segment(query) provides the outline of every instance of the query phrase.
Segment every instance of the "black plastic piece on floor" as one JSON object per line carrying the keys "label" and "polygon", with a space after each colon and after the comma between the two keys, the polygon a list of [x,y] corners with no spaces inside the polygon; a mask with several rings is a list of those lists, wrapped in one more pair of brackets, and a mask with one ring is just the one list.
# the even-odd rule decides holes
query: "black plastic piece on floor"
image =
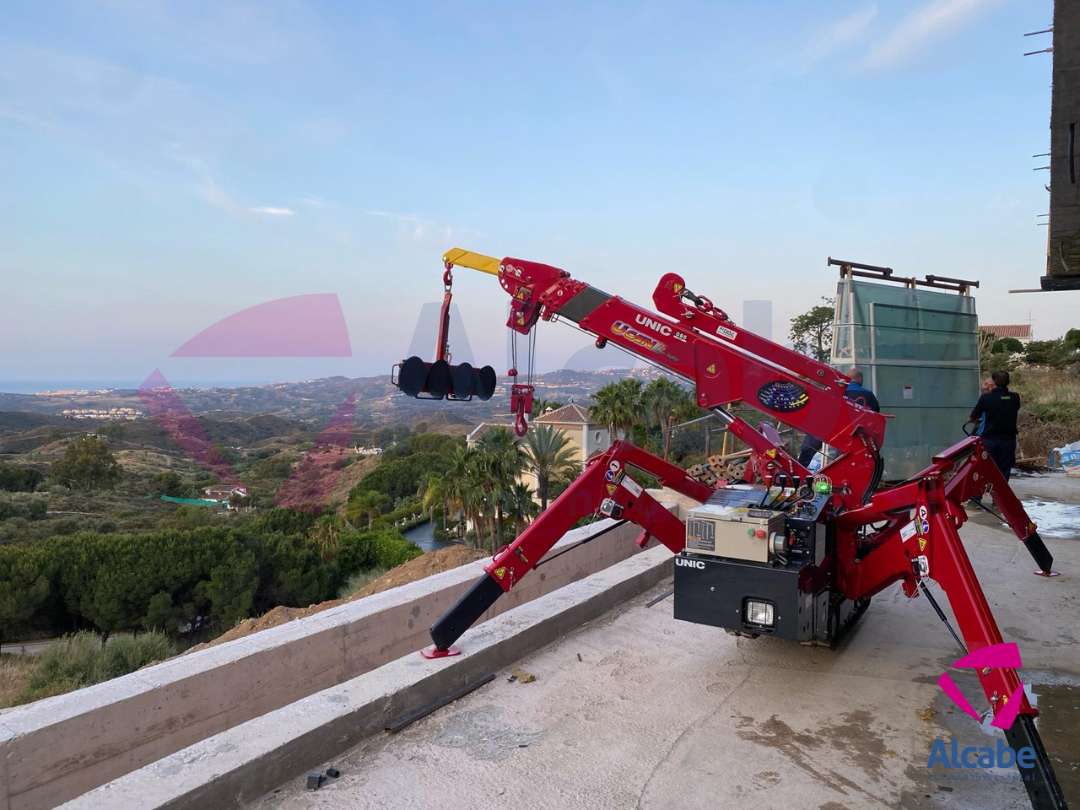
{"label": "black plastic piece on floor", "polygon": [[440,650],[446,650],[493,605],[496,600],[503,594],[503,590],[495,580],[485,574],[462,598],[431,627],[430,634],[435,647]]}
{"label": "black plastic piece on floor", "polygon": [[1008,743],[1016,752],[1025,747],[1031,747],[1035,753],[1035,764],[1029,768],[1017,767],[1029,796],[1033,810],[1067,810],[1067,804],[1032,716],[1028,715],[1019,715],[1009,730],[1005,732]]}
{"label": "black plastic piece on floor", "polygon": [[396,733],[433,712],[490,682],[495,678],[495,674],[491,673],[468,683],[439,698],[435,701],[403,716],[384,728],[389,733]]}

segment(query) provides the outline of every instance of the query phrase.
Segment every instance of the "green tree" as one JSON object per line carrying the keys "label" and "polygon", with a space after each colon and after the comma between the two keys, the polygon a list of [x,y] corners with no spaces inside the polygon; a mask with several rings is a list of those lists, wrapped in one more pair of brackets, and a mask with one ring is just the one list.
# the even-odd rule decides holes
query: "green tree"
{"label": "green tree", "polygon": [[627,378],[618,382],[609,384],[597,391],[594,397],[594,403],[590,409],[591,418],[607,427],[613,437],[625,438],[634,427],[642,423],[642,407],[641,403],[642,385],[640,381],[634,378]]}
{"label": "green tree", "polygon": [[1030,341],[1025,348],[1024,359],[1027,364],[1060,368],[1077,361],[1079,350],[1064,340]]}
{"label": "green tree", "polygon": [[520,534],[531,520],[539,513],[540,508],[534,499],[532,493],[524,483],[514,483],[506,494],[503,504],[503,509],[507,517],[513,522],[515,536]]}
{"label": "green tree", "polygon": [[834,300],[823,296],[824,305],[816,305],[806,312],[794,317],[791,322],[789,338],[795,350],[808,355],[822,362],[827,362],[830,358],[833,337],[832,332],[834,313]]}
{"label": "green tree", "polygon": [[161,495],[176,497],[184,497],[190,494],[190,489],[179,475],[172,471],[167,471],[159,474],[154,477],[152,485],[153,491]]}
{"label": "green tree", "polygon": [[355,491],[350,495],[346,508],[346,514],[351,523],[357,523],[360,518],[367,518],[367,529],[372,530],[375,518],[382,514],[392,504],[388,495],[368,489],[367,491]]}
{"label": "green tree", "polygon": [[527,467],[537,478],[537,494],[540,500],[540,510],[547,510],[549,500],[551,484],[553,480],[571,477],[578,469],[573,448],[563,432],[549,425],[533,425],[525,436],[524,447]]}
{"label": "green tree", "polygon": [[503,538],[503,507],[513,487],[526,465],[526,458],[521,446],[509,429],[497,428],[484,434],[478,444],[478,469],[481,486],[487,491],[487,507],[493,513],[494,527],[492,538],[492,554],[495,551],[498,539]]}
{"label": "green tree", "polygon": [[5,463],[0,463],[0,490],[15,492],[33,492],[44,480],[43,474],[38,470],[28,467],[23,467]]}
{"label": "green tree", "polygon": [[539,398],[534,400],[532,414],[534,417],[538,417],[550,410],[555,410],[565,404],[557,400],[548,400]]}
{"label": "green tree", "polygon": [[167,632],[172,629],[175,621],[175,611],[171,594],[166,591],[160,591],[151,597],[147,605],[147,609],[142,621],[143,626],[149,629]]}
{"label": "green tree", "polygon": [[1018,339],[1010,337],[1006,337],[994,341],[991,348],[991,352],[995,354],[1000,353],[1023,353],[1025,347]]}
{"label": "green tree", "polygon": [[22,625],[33,618],[49,597],[51,589],[50,579],[45,565],[46,555],[37,547],[0,546],[0,644],[11,633],[19,630]]}
{"label": "green tree", "polygon": [[74,489],[91,490],[110,488],[117,483],[121,475],[120,467],[104,440],[95,435],[86,435],[74,440],[67,445],[62,459],[54,463],[50,471],[52,479],[56,482]]}
{"label": "green tree", "polygon": [[688,391],[664,376],[651,381],[644,389],[641,398],[642,407],[649,415],[661,432],[662,452],[665,461],[669,458],[672,426],[675,421],[688,418],[697,412],[696,404]]}

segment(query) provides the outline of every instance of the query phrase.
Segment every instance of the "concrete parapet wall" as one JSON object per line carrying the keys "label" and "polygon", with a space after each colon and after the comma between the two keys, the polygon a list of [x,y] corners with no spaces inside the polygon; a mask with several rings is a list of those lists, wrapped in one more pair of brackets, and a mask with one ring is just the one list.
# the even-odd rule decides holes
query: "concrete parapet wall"
{"label": "concrete parapet wall", "polygon": [[[114,680],[0,713],[0,810],[35,810],[56,805],[199,741],[358,676],[429,644],[428,627],[484,573],[479,561],[239,639],[155,665]],[[481,622],[604,569],[636,553],[637,526],[625,523],[604,536],[548,563],[499,600]],[[566,533],[551,555],[612,524],[604,521]]]}
{"label": "concrete parapet wall", "polygon": [[509,665],[645,591],[672,573],[672,556],[660,546],[541,597],[468,631],[461,639],[462,656],[427,661],[417,654],[409,653],[373,671],[317,693],[197,743],[76,798],[69,804],[70,810],[149,810],[154,807],[175,810],[234,807],[249,802],[308,770],[333,759],[365,737],[379,732],[400,718],[427,707],[449,693]]}

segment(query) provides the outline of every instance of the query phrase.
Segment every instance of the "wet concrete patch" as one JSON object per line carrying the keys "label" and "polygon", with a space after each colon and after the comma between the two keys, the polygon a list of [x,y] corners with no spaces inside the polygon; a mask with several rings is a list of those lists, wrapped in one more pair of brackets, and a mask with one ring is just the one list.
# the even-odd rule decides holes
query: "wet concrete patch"
{"label": "wet concrete patch", "polygon": [[1044,538],[1080,540],[1080,505],[1040,499],[1028,499],[1023,501],[1025,510],[1038,527],[1040,535]]}
{"label": "wet concrete patch", "polygon": [[843,753],[846,760],[860,767],[876,781],[882,774],[882,758],[887,750],[882,739],[869,726],[871,716],[869,712],[859,710],[842,715],[839,723],[826,725],[815,731],[798,731],[775,715],[762,722],[743,715],[736,716],[736,735],[742,739],[778,750],[796,767],[816,780],[845,796],[850,796],[860,804],[870,800],[876,803],[887,803],[886,799],[874,793],[834,769],[820,765],[819,751],[826,745]]}
{"label": "wet concrete patch", "polygon": [[1080,807],[1080,685],[1068,684],[1036,684],[1040,714],[1038,724],[1040,733],[1056,774],[1070,806]]}

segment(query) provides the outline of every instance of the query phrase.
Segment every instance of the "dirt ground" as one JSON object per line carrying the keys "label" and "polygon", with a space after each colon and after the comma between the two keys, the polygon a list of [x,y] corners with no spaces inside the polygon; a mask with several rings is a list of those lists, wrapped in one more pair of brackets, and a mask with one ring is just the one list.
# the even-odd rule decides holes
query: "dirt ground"
{"label": "dirt ground", "polygon": [[387,572],[369,583],[348,597],[326,601],[305,607],[277,606],[261,616],[244,620],[218,637],[208,642],[194,646],[185,652],[192,652],[230,641],[341,605],[346,603],[436,574],[488,556],[485,552],[462,545],[455,545],[433,552],[426,553]]}

